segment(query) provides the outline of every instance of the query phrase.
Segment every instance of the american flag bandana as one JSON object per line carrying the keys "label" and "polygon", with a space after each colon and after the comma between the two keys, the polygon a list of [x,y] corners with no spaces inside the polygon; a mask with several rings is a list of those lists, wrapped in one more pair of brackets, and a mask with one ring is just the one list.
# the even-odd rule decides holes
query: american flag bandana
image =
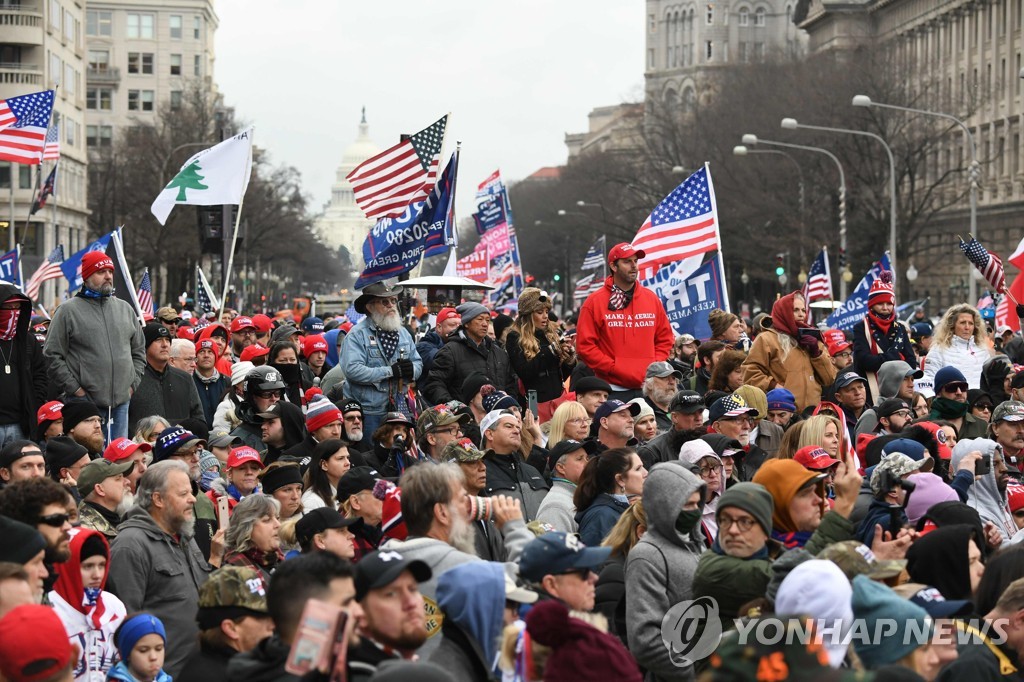
{"label": "american flag bandana", "polygon": [[621,310],[626,307],[627,301],[626,292],[613,283],[608,306],[609,310],[616,311]]}

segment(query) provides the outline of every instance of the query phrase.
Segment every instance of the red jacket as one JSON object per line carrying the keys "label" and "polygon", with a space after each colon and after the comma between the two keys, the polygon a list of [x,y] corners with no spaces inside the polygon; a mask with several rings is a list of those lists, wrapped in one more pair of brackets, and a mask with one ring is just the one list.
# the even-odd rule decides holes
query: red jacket
{"label": "red jacket", "polygon": [[653,362],[666,360],[672,348],[675,336],[662,303],[655,293],[636,283],[631,301],[627,307],[616,312],[608,309],[613,278],[608,276],[602,288],[589,296],[582,307],[577,324],[577,351],[580,358],[594,371],[595,375],[611,384],[633,389],[641,389],[647,368]]}

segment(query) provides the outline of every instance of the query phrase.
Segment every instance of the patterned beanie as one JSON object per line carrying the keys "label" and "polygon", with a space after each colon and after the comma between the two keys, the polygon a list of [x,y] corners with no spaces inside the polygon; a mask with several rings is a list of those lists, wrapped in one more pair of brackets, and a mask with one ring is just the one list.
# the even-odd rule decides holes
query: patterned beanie
{"label": "patterned beanie", "polygon": [[342,413],[332,402],[322,395],[315,395],[308,404],[305,419],[306,429],[311,433],[322,427],[327,425],[335,421],[339,421],[343,419]]}

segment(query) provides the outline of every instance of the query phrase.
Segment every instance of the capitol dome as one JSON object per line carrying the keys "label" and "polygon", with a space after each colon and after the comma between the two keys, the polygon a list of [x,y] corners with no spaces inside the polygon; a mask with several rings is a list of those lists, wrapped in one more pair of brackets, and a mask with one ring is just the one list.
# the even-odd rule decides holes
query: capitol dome
{"label": "capitol dome", "polygon": [[368,128],[364,106],[362,114],[362,119],[359,126],[359,134],[356,140],[345,149],[342,158],[342,162],[339,170],[346,169],[346,174],[364,161],[380,153],[381,149],[369,138]]}

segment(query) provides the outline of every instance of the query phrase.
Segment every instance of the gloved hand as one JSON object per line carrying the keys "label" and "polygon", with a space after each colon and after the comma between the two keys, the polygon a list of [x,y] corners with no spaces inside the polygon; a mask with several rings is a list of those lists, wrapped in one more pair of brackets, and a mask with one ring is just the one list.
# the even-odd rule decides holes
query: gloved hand
{"label": "gloved hand", "polygon": [[890,348],[883,353],[883,357],[890,361],[896,361],[903,360],[903,357],[899,350],[899,348],[895,346],[891,346]]}
{"label": "gloved hand", "polygon": [[400,374],[403,380],[410,383],[414,378],[414,365],[412,361],[408,359],[400,359],[395,363],[399,368]]}
{"label": "gloved hand", "polygon": [[391,366],[392,376],[394,378],[401,378],[402,374],[402,360],[398,360]]}
{"label": "gloved hand", "polygon": [[813,336],[808,334],[804,334],[799,337],[798,342],[801,348],[808,352],[811,358],[818,358],[821,354],[821,349],[818,340]]}

